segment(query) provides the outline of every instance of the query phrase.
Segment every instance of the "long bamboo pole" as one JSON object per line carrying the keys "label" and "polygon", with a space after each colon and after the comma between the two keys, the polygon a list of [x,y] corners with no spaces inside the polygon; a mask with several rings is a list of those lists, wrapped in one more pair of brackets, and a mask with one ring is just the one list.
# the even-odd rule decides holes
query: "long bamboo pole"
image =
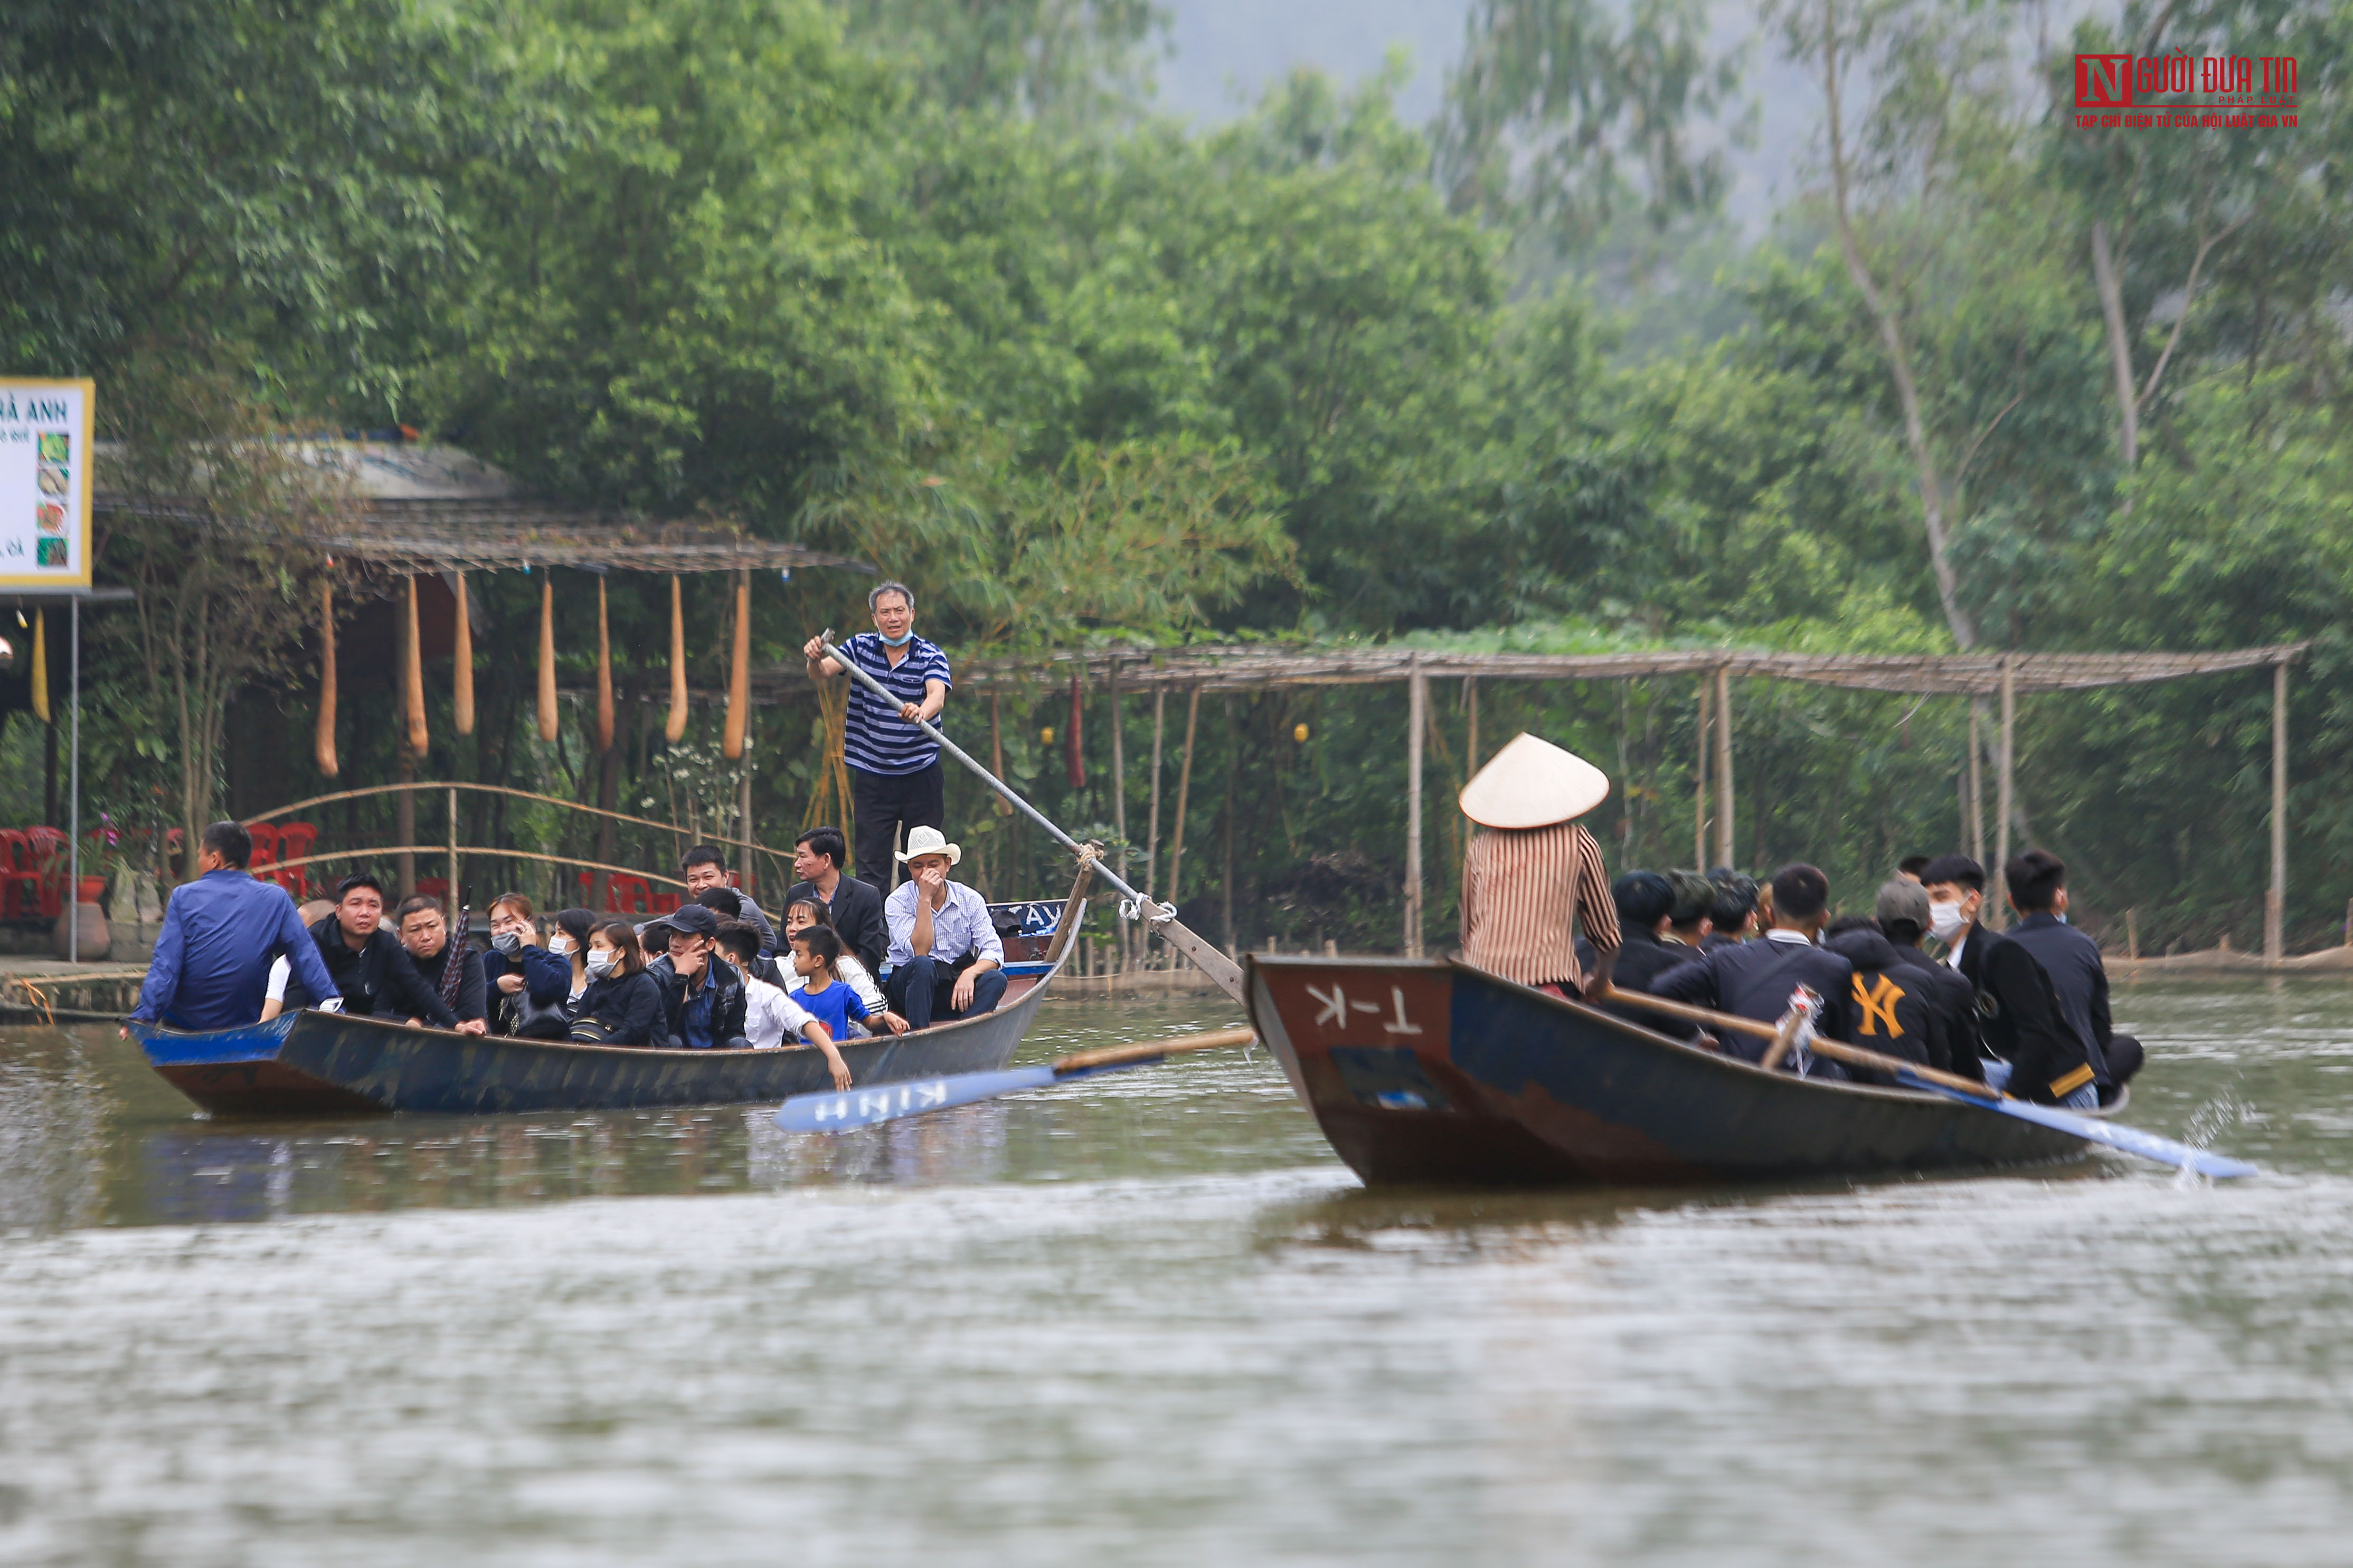
{"label": "long bamboo pole", "polygon": [[543,567],[538,669],[537,717],[540,738],[545,742],[554,743],[559,735],[559,719],[553,619],[552,575]]}
{"label": "long bamboo pole", "polygon": [[470,608],[464,572],[453,572],[455,608],[453,645],[453,728],[459,735],[471,735],[475,726],[475,699]]}
{"label": "long bamboo pole", "polygon": [[2286,885],[2286,785],[2288,761],[2288,666],[2284,660],[2274,667],[2274,703],[2271,772],[2271,874],[2265,910],[2265,959],[2275,963],[2284,957],[2284,919]]}
{"label": "long bamboo pole", "polygon": [[614,692],[609,638],[607,590],[605,575],[597,575],[597,647],[594,751],[600,756],[611,750],[616,730]]}
{"label": "long bamboo pole", "polygon": [[674,574],[670,577],[670,709],[664,732],[666,741],[673,746],[684,736],[689,716],[689,696],[681,577]]}
{"label": "long bamboo pole", "polygon": [[[454,789],[497,795],[546,804],[619,822],[650,827],[672,835],[684,835],[686,830],[678,824],[649,819],[593,806],[576,801],[508,787],[459,781],[425,781],[420,783],[375,786],[310,797],[241,819],[248,825],[267,822],[311,806],[363,798],[375,795],[428,789]],[[776,856],[781,852],[758,842],[706,834],[697,839]]]}
{"label": "long bamboo pole", "polygon": [[1716,865],[1735,866],[1735,789],[1732,740],[1733,722],[1728,667],[1719,665],[1715,671],[1715,764],[1716,800]]}
{"label": "long bamboo pole", "polygon": [[[1111,784],[1113,832],[1119,842],[1120,870],[1125,871],[1129,858],[1124,784],[1122,698],[1118,681],[1118,663],[1115,658],[1109,667],[1106,684],[1109,716],[1111,761]],[[1131,966],[1138,943],[1146,939],[1132,928],[1123,934],[1119,948],[1122,969]]]}
{"label": "long bamboo pole", "polygon": [[1154,726],[1144,887],[1147,900],[1155,897],[1160,824],[1165,722],[1165,690],[1155,689],[1154,698]]}
{"label": "long bamboo pole", "polygon": [[1968,707],[1968,748],[1967,771],[1968,813],[1967,827],[1970,858],[1983,866],[1985,857],[1983,811],[1981,699],[1971,697]]}
{"label": "long bamboo pole", "polygon": [[729,690],[723,753],[729,762],[741,759],[744,752],[748,724],[751,597],[749,571],[738,572]]}
{"label": "long bamboo pole", "polygon": [[[560,866],[571,866],[638,878],[646,881],[683,888],[684,881],[632,868],[573,858],[509,848],[462,847],[459,854],[523,859]],[[316,863],[358,859],[385,855],[411,858],[419,854],[446,853],[448,847],[415,844],[396,845],[321,853],[276,862],[256,869],[259,878],[287,868]]]}
{"label": "long bamboo pole", "polygon": [[1713,683],[1711,676],[1703,675],[1699,684],[1694,757],[1694,868],[1704,869],[1710,863],[1706,847],[1710,823],[1708,759],[1711,742]]}
{"label": "long bamboo pole", "polygon": [[321,774],[331,779],[340,773],[336,742],[337,703],[337,664],[332,584],[324,584],[321,589],[322,646],[321,686],[314,735],[314,759]]}
{"label": "long bamboo pole", "polygon": [[458,791],[453,786],[447,793],[448,816],[448,878],[447,917],[451,923],[450,940],[463,942],[466,934],[456,930],[455,922],[462,901]]}
{"label": "long bamboo pole", "polygon": [[2003,930],[2009,923],[2007,903],[1999,891],[2010,856],[2014,797],[2015,679],[2012,659],[2007,653],[2000,659],[2000,675],[1995,865],[1987,868],[1989,889],[1984,918],[1991,929]]}
{"label": "long bamboo pole", "polygon": [[1403,946],[1406,957],[1419,957],[1422,955],[1423,922],[1422,814],[1424,734],[1428,721],[1427,679],[1416,662],[1409,679],[1409,696],[1407,774],[1407,827]]}
{"label": "long bamboo pole", "polygon": [[1168,901],[1173,904],[1180,900],[1181,879],[1185,830],[1189,801],[1189,786],[1193,765],[1201,689],[1197,685],[1190,690],[1180,771],[1180,778],[1172,837]]}

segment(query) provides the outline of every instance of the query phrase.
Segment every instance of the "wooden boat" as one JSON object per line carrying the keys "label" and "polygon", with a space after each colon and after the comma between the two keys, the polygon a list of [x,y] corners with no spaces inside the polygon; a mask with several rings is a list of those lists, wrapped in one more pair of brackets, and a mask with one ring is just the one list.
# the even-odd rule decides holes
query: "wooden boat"
{"label": "wooden boat", "polygon": [[1253,955],[1247,965],[1247,1005],[1253,1023],[1339,1155],[1367,1183],[1513,1184],[1650,1184],[1779,1179],[2000,1166],[2060,1161],[2084,1151],[2078,1137],[1921,1091],[1808,1079],[1760,1068],[1453,961]]}
{"label": "wooden boat", "polygon": [[[266,1023],[224,1031],[192,1034],[133,1024],[132,1030],[155,1070],[204,1110],[217,1116],[283,1116],[408,1111],[461,1114],[635,1109],[771,1101],[832,1086],[824,1054],[808,1047],[758,1050],[655,1049],[469,1035],[308,1009]],[[1044,952],[1009,974],[1006,996],[995,1012],[905,1035],[847,1040],[839,1047],[857,1087],[1003,1068],[1026,1034],[1056,973],[1069,959],[1083,910],[1084,876],[1070,899],[1053,909],[1057,925]]]}

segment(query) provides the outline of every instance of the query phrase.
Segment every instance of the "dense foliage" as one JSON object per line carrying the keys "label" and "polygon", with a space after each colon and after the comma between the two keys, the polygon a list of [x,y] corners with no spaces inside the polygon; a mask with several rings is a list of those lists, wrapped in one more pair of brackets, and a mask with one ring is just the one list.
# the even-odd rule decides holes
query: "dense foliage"
{"label": "dense foliage", "polygon": [[[1740,643],[1833,649],[2203,648],[2314,638],[2295,679],[2293,931],[2308,942],[2336,931],[2353,868],[2353,806],[2329,766],[2353,739],[2353,447],[2348,445],[2345,0],[2123,5],[2035,56],[2030,17],[2011,5],[1873,0],[1768,10],[1769,46],[1842,90],[1809,189],[1752,245],[1713,215],[1740,93],[1690,4],[1482,3],[1437,124],[1399,124],[1387,79],[1348,92],[1301,75],[1229,127],[1197,131],[1151,111],[1152,12],[1132,0],[821,6],[813,0],[578,0],[417,6],[396,0],[27,0],[1,44],[0,337],[12,370],[97,375],[115,434],[144,429],[223,376],[287,428],[411,426],[480,453],[548,493],[674,516],[705,512],[881,563],[921,591],[923,628],[965,655],[1107,639],[1308,636],[1556,647]],[[2133,907],[2145,946],[2260,931],[2270,685],[2253,675],[2024,705],[2018,830],[2078,865],[2078,909],[2100,930]],[[1203,705],[1185,885],[1230,894],[1234,935],[1394,942],[1405,751],[1395,692],[1341,689]],[[1759,687],[1736,693],[1742,859],[1819,858],[1856,896],[1898,854],[1955,842],[1968,726],[1959,705]],[[1622,786],[1600,819],[1619,859],[1689,860],[1694,689],[1665,683],[1481,692],[1482,751],[1525,722],[1604,760]],[[526,718],[536,588],[494,579],[482,593],[482,731],[427,770],[667,808],[703,752],[637,722],[601,767],[575,734],[543,746]],[[2108,48],[2299,58],[2303,113],[2293,130],[2079,130],[2068,56]],[[96,649],[98,799],[128,816],[216,781],[203,749],[157,737],[127,623]],[[1008,765],[1071,821],[1109,828],[1099,692],[1083,788],[1064,783],[1066,691],[998,708]],[[758,816],[797,822],[814,785],[813,703],[763,716]],[[860,583],[811,573],[759,595],[757,642],[773,660],[819,624],[856,625]],[[624,698],[660,693],[667,597],[616,583],[613,622]],[[957,785],[952,802],[1006,890],[1050,879],[1050,858]],[[348,777],[394,776],[389,689],[346,693]],[[310,695],[292,679],[248,693],[247,734],[302,726]],[[1433,793],[1463,772],[1468,693],[1437,702]],[[1143,838],[1151,718],[1128,703],[1129,837]],[[1437,809],[1429,859],[1442,889],[1460,831]],[[694,632],[699,685],[718,685],[719,620]],[[594,647],[581,596],[565,588],[563,647]],[[235,789],[246,810],[306,792],[287,776]],[[512,842],[571,830],[515,816],[495,825]],[[952,721],[979,742],[988,715],[965,702]]]}

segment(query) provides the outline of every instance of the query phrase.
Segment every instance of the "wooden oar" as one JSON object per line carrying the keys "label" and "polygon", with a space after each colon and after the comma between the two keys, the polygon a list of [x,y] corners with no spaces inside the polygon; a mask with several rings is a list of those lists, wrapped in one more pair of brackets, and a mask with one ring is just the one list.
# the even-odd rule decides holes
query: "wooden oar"
{"label": "wooden oar", "polygon": [[[2257,1174],[2254,1164],[2081,1113],[2008,1097],[1986,1084],[1915,1063],[1816,1037],[1806,1040],[1807,1048],[1830,1059],[1888,1073],[1902,1084],[1938,1093],[1955,1100],[2073,1134],[2083,1139],[2178,1168],[2187,1168],[2218,1179]],[[1609,986],[1603,994],[1612,1002],[1768,1040],[1780,1040],[1783,1032],[1770,1024]]]}
{"label": "wooden oar", "polygon": [[964,1074],[797,1096],[785,1102],[776,1115],[777,1126],[790,1131],[843,1131],[890,1120],[1052,1085],[1077,1078],[1148,1065],[1179,1054],[1247,1045],[1255,1037],[1249,1027],[1239,1027],[1156,1041],[1071,1053],[1045,1065],[992,1072]]}

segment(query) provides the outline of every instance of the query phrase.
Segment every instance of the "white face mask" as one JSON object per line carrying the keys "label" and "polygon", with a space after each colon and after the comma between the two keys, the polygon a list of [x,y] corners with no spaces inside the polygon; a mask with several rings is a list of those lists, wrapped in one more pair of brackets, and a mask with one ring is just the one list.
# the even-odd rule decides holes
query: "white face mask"
{"label": "white face mask", "polygon": [[555,955],[567,955],[571,950],[570,940],[565,935],[554,934],[548,939],[547,951]]}
{"label": "white face mask", "polygon": [[586,967],[592,976],[603,977],[612,970],[617,955],[611,949],[593,951],[586,955]]}
{"label": "white face mask", "polygon": [[1957,900],[1932,903],[1930,910],[1932,931],[1941,941],[1951,942],[1969,923],[1963,911],[1963,903]]}

